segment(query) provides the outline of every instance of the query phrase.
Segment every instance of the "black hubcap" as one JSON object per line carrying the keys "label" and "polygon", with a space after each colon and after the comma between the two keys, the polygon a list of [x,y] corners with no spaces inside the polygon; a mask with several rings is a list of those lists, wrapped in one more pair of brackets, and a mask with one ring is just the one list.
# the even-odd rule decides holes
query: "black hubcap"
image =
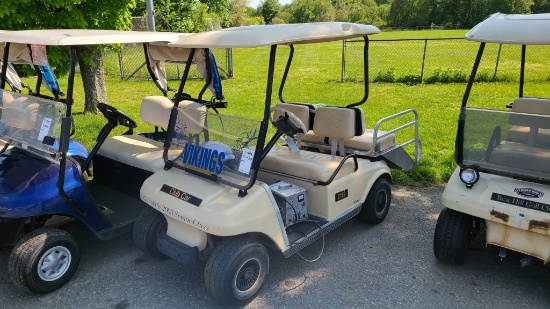
{"label": "black hubcap", "polygon": [[260,273],[260,266],[257,260],[249,260],[242,266],[237,275],[236,282],[236,286],[239,291],[244,292],[250,289],[254,285],[258,278]]}
{"label": "black hubcap", "polygon": [[381,213],[385,210],[387,201],[387,195],[386,191],[382,190],[383,191],[378,192],[376,199],[376,204],[375,209],[377,213]]}

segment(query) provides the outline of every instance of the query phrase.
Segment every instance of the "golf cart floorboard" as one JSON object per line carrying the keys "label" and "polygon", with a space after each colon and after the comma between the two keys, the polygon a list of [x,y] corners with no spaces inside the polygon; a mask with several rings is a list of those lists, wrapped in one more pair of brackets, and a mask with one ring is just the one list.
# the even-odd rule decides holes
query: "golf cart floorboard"
{"label": "golf cart floorboard", "polygon": [[358,214],[362,208],[359,205],[352,208],[333,221],[318,220],[320,219],[302,221],[287,227],[286,229],[287,235],[290,245],[283,253],[285,257],[289,257],[330,232],[337,227],[346,222]]}
{"label": "golf cart floorboard", "polygon": [[304,238],[308,235],[327,223],[326,221],[302,221],[287,227],[286,232],[287,230],[287,236],[290,243],[293,244],[300,240]]}
{"label": "golf cart floorboard", "polygon": [[88,181],[87,186],[96,203],[101,209],[103,213],[111,224],[116,228],[121,225],[129,225],[133,223],[143,208],[148,205],[139,199],[134,198],[93,181]]}

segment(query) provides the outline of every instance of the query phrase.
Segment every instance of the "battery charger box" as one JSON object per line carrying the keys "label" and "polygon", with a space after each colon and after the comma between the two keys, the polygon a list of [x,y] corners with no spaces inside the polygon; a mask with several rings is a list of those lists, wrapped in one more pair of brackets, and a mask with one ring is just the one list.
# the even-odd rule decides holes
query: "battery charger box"
{"label": "battery charger box", "polygon": [[308,214],[307,210],[308,204],[307,190],[299,186],[283,181],[270,185],[270,188],[281,213],[285,227],[308,219]]}

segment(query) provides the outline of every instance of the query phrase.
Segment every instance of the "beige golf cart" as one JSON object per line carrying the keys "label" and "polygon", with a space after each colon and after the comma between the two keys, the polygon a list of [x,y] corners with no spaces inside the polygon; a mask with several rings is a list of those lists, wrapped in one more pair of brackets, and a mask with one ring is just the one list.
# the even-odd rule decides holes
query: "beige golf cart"
{"label": "beige golf cart", "polygon": [[[455,147],[455,157],[459,166],[450,178],[442,197],[443,208],[436,225],[433,246],[435,256],[444,263],[457,265],[465,262],[471,241],[477,236],[485,234],[485,244],[497,246],[501,258],[516,256],[523,267],[536,261],[546,264],[550,259],[550,98],[525,96],[529,89],[529,84],[524,84],[526,72],[536,67],[525,60],[528,54],[534,52],[534,45],[550,45],[550,14],[510,15],[496,13],[477,25],[466,34],[465,39],[481,43],[462,102]],[[495,110],[468,106],[475,76],[486,47],[491,44],[513,44],[518,46],[519,90],[518,96],[502,103],[502,110]]]}
{"label": "beige golf cart", "polygon": [[[363,106],[368,96],[368,36],[379,32],[378,28],[368,25],[334,22],[240,27],[189,35],[174,43],[167,44],[167,48],[189,49],[189,58],[200,49],[223,48],[269,48],[267,80],[257,81],[265,85],[265,92],[250,98],[262,112],[258,120],[220,114],[193,97],[182,98],[185,88],[185,73],[176,96],[164,147],[165,154],[174,149],[183,149],[177,158],[171,160],[165,155],[165,167],[147,179],[141,189],[141,199],[151,206],[140,215],[134,227],[134,241],[144,252],[157,257],[168,256],[184,264],[194,263],[200,258],[208,259],[204,273],[207,291],[222,304],[245,304],[254,298],[265,280],[269,267],[268,246],[289,257],[353,217],[374,224],[382,222],[388,213],[391,201],[390,168],[408,169],[416,165],[420,157],[420,142],[418,136],[418,118],[415,110],[407,110],[380,120],[372,129],[366,129]],[[327,102],[323,104],[298,103],[285,99],[283,95],[296,45],[336,41],[353,38],[364,38],[364,96],[357,102]],[[277,53],[282,47],[289,54],[280,85],[278,101],[272,100]],[[392,119],[403,119],[400,126],[383,131],[379,128]],[[397,141],[396,134],[409,128],[411,133],[405,140]],[[186,72],[192,62],[187,61]]]}

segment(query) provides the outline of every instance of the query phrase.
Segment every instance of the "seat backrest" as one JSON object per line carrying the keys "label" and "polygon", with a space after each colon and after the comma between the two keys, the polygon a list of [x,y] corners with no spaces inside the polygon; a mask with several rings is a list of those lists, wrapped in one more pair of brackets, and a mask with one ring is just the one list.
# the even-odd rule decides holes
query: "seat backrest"
{"label": "seat backrest", "polygon": [[[284,109],[297,116],[308,129],[311,129],[310,124],[310,109],[307,105],[295,104],[281,103],[279,103],[275,106]],[[273,116],[274,121],[280,117],[284,116],[281,112],[277,111],[275,111]]]}
{"label": "seat backrest", "polygon": [[334,107],[320,107],[316,109],[314,126],[313,127],[313,131],[315,135],[332,138],[331,152],[334,156],[338,145],[341,156],[345,153],[344,148],[344,139],[349,139],[356,135],[356,113],[353,109]]}
{"label": "seat backrest", "polygon": [[143,121],[154,126],[162,128],[167,128],[170,116],[171,111],[174,105],[171,100],[166,97],[162,96],[146,96],[142,101],[140,111],[140,115]]}
{"label": "seat backrest", "polygon": [[[512,111],[518,113],[538,115],[550,116],[550,100],[542,98],[521,97],[515,99],[512,107]],[[545,117],[534,117],[529,115],[513,114],[509,117],[510,124],[520,126],[541,128],[548,129],[550,128],[550,121]]]}
{"label": "seat backrest", "polygon": [[179,133],[192,134],[190,135],[199,134],[205,128],[206,120],[206,107],[199,103],[192,101],[188,100],[184,100],[179,102],[178,108],[178,112],[179,120],[183,121],[184,128],[184,132]]}
{"label": "seat backrest", "polygon": [[20,129],[31,130],[35,128],[38,114],[39,104],[31,97],[22,96],[15,98],[14,95],[6,91],[3,91],[2,96],[2,112],[1,119],[7,126]]}

